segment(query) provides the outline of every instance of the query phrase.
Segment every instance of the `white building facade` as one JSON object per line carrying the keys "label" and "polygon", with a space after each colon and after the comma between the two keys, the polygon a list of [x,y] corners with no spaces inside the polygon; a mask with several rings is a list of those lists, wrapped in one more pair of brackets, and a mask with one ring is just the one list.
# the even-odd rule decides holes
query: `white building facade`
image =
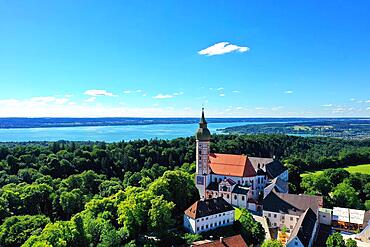
{"label": "white building facade", "polygon": [[184,218],[183,216],[184,224],[184,228],[188,231],[195,234],[215,229],[219,227],[231,225],[234,223],[235,211],[233,207],[222,198],[213,198],[215,199],[200,200],[196,202],[187,209],[184,213]]}

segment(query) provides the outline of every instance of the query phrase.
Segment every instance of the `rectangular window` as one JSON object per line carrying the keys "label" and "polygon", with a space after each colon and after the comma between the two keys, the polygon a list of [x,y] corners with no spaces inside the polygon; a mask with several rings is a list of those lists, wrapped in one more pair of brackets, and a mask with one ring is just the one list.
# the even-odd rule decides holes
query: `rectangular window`
{"label": "rectangular window", "polygon": [[274,214],[274,218],[277,218],[277,214]]}
{"label": "rectangular window", "polygon": [[290,220],[293,221],[293,217],[290,217]]}
{"label": "rectangular window", "polygon": [[199,231],[199,227],[197,227],[197,231]]}
{"label": "rectangular window", "polygon": [[213,224],[211,222],[210,227],[213,227]]}
{"label": "rectangular window", "polygon": [[271,217],[271,213],[268,213],[268,217]]}

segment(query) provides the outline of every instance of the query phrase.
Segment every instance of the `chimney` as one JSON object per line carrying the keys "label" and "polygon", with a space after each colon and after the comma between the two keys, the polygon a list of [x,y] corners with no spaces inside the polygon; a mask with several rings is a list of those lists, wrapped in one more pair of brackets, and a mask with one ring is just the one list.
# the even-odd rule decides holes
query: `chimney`
{"label": "chimney", "polygon": [[223,243],[223,237],[220,237],[220,243]]}

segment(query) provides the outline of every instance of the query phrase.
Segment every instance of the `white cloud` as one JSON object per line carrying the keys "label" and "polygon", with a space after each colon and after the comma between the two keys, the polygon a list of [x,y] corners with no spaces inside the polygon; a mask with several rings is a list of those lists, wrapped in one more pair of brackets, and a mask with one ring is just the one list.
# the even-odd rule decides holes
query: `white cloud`
{"label": "white cloud", "polygon": [[41,96],[39,97],[33,97],[27,100],[28,102],[28,104],[33,104],[31,105],[38,104],[46,104],[51,103],[55,104],[62,105],[70,101],[70,98],[68,97],[59,98],[54,96]]}
{"label": "white cloud", "polygon": [[85,102],[95,102],[96,101],[96,97],[91,97],[87,99],[86,98]]}
{"label": "white cloud", "polygon": [[175,96],[183,95],[185,93],[181,91],[182,92],[176,92],[172,94]]}
{"label": "white cloud", "polygon": [[[179,96],[184,94],[184,92],[180,91],[181,92],[177,92],[170,94],[158,94],[152,98],[156,99],[167,99],[172,98],[176,96]],[[145,95],[146,97],[146,94]]]}
{"label": "white cloud", "polygon": [[148,95],[145,93],[141,95],[144,97],[146,97]]}
{"label": "white cloud", "polygon": [[283,93],[287,94],[292,94],[294,92],[292,90],[288,90]]}
{"label": "white cloud", "polygon": [[275,106],[270,109],[273,111],[277,111],[284,108],[283,106]]}
{"label": "white cloud", "polygon": [[367,100],[364,102],[369,103],[370,103],[370,100]]}
{"label": "white cloud", "polygon": [[55,101],[56,104],[64,104],[68,102],[69,100],[69,98],[57,98]]}
{"label": "white cloud", "polygon": [[224,88],[222,87],[220,87],[215,90],[219,91],[224,90]]}
{"label": "white cloud", "polygon": [[101,90],[94,89],[90,90],[87,90],[83,93],[86,95],[94,97],[101,96],[111,96],[109,97],[115,96],[114,94],[105,90]]}
{"label": "white cloud", "polygon": [[345,108],[339,107],[334,109],[333,109],[332,113],[343,113],[345,110]]}
{"label": "white cloud", "polygon": [[224,93],[220,93],[219,96],[224,97],[226,95]]}
{"label": "white cloud", "polygon": [[143,91],[140,89],[136,89],[138,90],[128,90],[122,91],[126,94],[136,93],[140,93]]}
{"label": "white cloud", "polygon": [[370,107],[368,107],[367,110],[370,110]]}
{"label": "white cloud", "polygon": [[241,106],[235,108],[238,110],[242,110],[243,108],[244,107],[239,107]]}
{"label": "white cloud", "polygon": [[324,107],[332,107],[334,105],[330,104],[324,104],[320,106]]}
{"label": "white cloud", "polygon": [[240,91],[238,90],[233,90],[232,93],[240,93]]}
{"label": "white cloud", "polygon": [[152,98],[157,99],[164,99],[173,98],[173,95],[167,94],[158,94]]}
{"label": "white cloud", "polygon": [[45,103],[54,102],[56,99],[56,97],[50,96],[46,96],[42,97],[33,97],[29,100],[33,102]]}
{"label": "white cloud", "polygon": [[350,98],[350,101],[355,101],[357,99],[353,98]]}
{"label": "white cloud", "polygon": [[15,105],[19,103],[20,101],[16,99],[2,99],[4,100],[0,100],[0,105]]}
{"label": "white cloud", "polygon": [[246,47],[239,46],[237,45],[231,44],[228,42],[219,42],[221,43],[217,43],[209,47],[202,50],[198,51],[198,54],[202,55],[211,56],[216,55],[220,55],[232,52],[242,52],[240,53],[246,52],[250,50],[250,48]]}

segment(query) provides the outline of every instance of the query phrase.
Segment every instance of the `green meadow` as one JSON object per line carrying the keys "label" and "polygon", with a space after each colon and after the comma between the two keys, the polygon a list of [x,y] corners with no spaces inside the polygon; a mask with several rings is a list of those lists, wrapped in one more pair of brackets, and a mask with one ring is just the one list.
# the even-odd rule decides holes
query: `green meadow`
{"label": "green meadow", "polygon": [[[361,165],[357,165],[345,167],[344,169],[351,173],[360,173],[369,174],[370,176],[370,164],[363,164]],[[320,174],[324,171],[322,170],[317,170],[319,171],[311,172],[307,172],[300,175],[303,177],[307,175],[313,175],[311,174],[318,175]]]}

